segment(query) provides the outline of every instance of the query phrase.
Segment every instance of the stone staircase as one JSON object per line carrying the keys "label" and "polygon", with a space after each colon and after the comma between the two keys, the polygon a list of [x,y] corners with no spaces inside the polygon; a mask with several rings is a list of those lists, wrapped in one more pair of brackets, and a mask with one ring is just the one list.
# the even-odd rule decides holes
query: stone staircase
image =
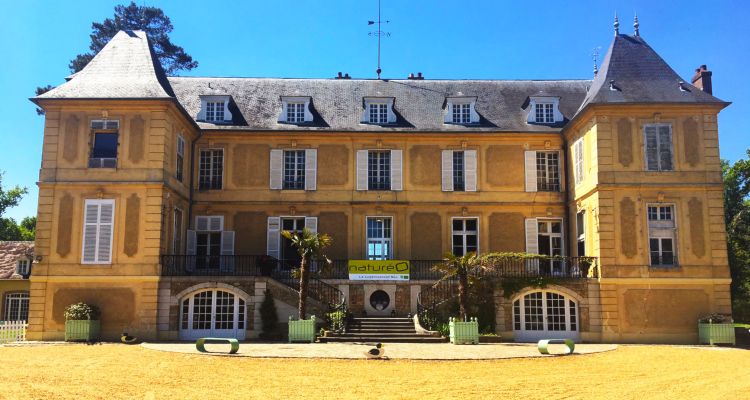
{"label": "stone staircase", "polygon": [[417,334],[413,320],[409,318],[379,317],[367,317],[363,318],[353,318],[349,323],[346,333],[333,333],[326,337],[320,337],[319,342],[324,343],[356,342],[379,343],[443,343],[448,340],[442,337]]}

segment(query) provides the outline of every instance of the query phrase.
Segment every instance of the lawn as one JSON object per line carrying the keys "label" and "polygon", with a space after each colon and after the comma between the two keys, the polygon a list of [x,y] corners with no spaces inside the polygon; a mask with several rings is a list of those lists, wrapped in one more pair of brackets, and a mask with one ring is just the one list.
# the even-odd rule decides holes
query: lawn
{"label": "lawn", "polygon": [[153,399],[251,398],[270,399],[306,398],[313,399],[351,399],[416,398],[420,399],[475,398],[485,399],[506,398],[572,399],[615,398],[636,399],[737,398],[750,393],[750,350],[719,350],[655,346],[621,346],[618,350],[590,355],[492,361],[470,361],[432,362],[428,361],[304,360],[239,358],[160,352],[135,346],[113,345],[89,346],[0,347],[0,357],[5,367],[0,370],[0,398],[116,399],[120,398]]}
{"label": "lawn", "polygon": [[739,327],[746,328],[750,329],[750,324],[748,324],[734,323],[735,327]]}

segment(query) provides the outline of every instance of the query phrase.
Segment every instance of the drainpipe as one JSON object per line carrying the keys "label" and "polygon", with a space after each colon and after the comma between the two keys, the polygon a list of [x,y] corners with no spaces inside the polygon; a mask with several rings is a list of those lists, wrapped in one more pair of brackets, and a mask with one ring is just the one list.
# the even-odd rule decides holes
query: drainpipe
{"label": "drainpipe", "polygon": [[188,226],[187,224],[188,231],[192,226],[192,211],[193,207],[194,175],[195,167],[194,169],[195,149],[196,142],[202,137],[202,131],[198,131],[198,136],[192,141],[191,146],[191,154],[190,165],[191,169],[190,173],[189,196],[188,219]]}
{"label": "drainpipe", "polygon": [[[563,167],[565,178],[565,190],[564,194],[565,212],[565,219],[569,221],[567,225],[568,233],[571,232],[571,228],[575,229],[573,223],[574,225],[575,217],[572,222],[570,219],[569,192],[569,184],[568,165],[567,161],[568,157],[568,146],[567,141],[563,140],[563,149],[562,153],[563,157]],[[565,240],[566,246],[566,254],[570,257],[572,254],[572,235],[568,235],[569,240]],[[573,186],[575,190],[575,180]],[[560,133],[562,134],[564,140],[564,134]]]}

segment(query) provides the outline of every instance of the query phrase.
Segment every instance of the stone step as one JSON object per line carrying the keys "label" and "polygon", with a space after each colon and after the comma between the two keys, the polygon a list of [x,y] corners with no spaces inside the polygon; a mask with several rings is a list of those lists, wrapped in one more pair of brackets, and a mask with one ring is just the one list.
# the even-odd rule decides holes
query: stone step
{"label": "stone step", "polygon": [[368,324],[353,324],[351,323],[347,326],[352,327],[358,327],[372,329],[376,329],[381,328],[385,329],[390,328],[401,328],[414,329],[415,327],[413,323],[407,324],[374,324],[376,323]]}
{"label": "stone step", "polygon": [[418,335],[407,337],[381,337],[377,338],[369,337],[352,336],[332,337],[320,337],[319,340],[322,343],[329,343],[356,342],[369,344],[384,343],[444,343],[448,342],[448,339],[442,337]]}
{"label": "stone step", "polygon": [[328,334],[331,337],[343,337],[347,336],[370,337],[409,337],[413,336],[418,337],[424,337],[427,335],[421,335],[414,332],[401,333],[401,332],[396,333],[374,332],[369,333],[365,332],[358,332],[336,333],[332,332]]}
{"label": "stone step", "polygon": [[417,334],[416,330],[413,329],[409,330],[386,329],[376,330],[369,330],[351,329],[347,329],[346,334],[375,334],[379,333],[392,334]]}
{"label": "stone step", "polygon": [[400,322],[404,323],[408,322],[413,323],[413,319],[409,318],[383,317],[355,317],[350,320],[356,322],[369,322],[373,321],[391,323]]}

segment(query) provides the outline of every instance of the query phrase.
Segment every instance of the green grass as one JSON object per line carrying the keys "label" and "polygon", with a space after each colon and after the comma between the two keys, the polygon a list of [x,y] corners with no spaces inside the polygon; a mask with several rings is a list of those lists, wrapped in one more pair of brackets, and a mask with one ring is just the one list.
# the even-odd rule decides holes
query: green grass
{"label": "green grass", "polygon": [[746,328],[750,329],[750,324],[748,324],[734,323],[735,327],[739,327]]}

